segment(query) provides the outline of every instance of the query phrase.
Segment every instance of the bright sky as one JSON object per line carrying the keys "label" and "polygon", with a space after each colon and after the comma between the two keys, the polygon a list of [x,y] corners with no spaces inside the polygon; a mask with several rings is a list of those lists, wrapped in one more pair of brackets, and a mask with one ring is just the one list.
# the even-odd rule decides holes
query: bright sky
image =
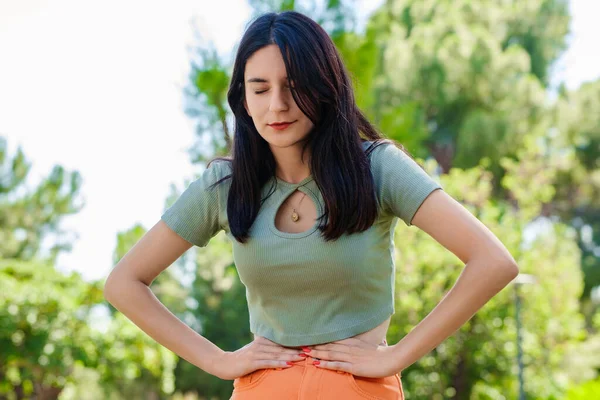
{"label": "bright sky", "polygon": [[[224,59],[228,59],[249,18],[250,12],[245,0],[221,0],[214,2],[183,0],[168,2],[132,0],[124,1],[29,0],[21,1],[0,0],[0,135],[7,137],[10,155],[20,145],[33,165],[28,185],[32,187],[50,172],[52,166],[60,164],[69,171],[79,170],[83,178],[82,195],[87,205],[80,213],[66,219],[63,228],[73,230],[78,236],[72,252],[59,257],[57,268],[65,271],[79,270],[87,280],[106,277],[111,268],[117,233],[140,223],[148,229],[160,219],[170,183],[174,182],[182,189],[182,182],[193,177],[197,169],[191,166],[186,150],[194,141],[194,123],[183,114],[182,90],[189,68],[189,57],[186,48],[194,42],[191,20],[195,18],[203,36],[213,42]],[[572,5],[574,16],[571,46],[556,71],[555,81],[565,81],[570,89],[600,76],[600,54],[594,41],[599,32],[596,19],[600,6],[595,1],[575,0]],[[357,0],[360,22],[384,0]]]}

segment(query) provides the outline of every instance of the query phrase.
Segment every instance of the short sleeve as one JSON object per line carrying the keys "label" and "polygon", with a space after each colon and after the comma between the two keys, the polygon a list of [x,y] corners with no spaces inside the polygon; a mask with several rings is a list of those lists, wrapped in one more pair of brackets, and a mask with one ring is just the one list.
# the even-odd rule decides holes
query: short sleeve
{"label": "short sleeve", "polygon": [[220,209],[220,203],[218,186],[208,188],[215,182],[221,178],[221,162],[214,160],[198,179],[192,182],[180,196],[164,213],[160,218],[175,232],[189,242],[199,247],[205,247],[211,238],[215,236],[221,229],[219,221]]}
{"label": "short sleeve", "polygon": [[402,150],[392,144],[383,144],[373,150],[371,161],[373,175],[380,198],[381,205],[389,212],[403,220],[407,226],[411,226],[413,217],[426,198],[436,189],[443,189],[440,183],[433,179],[421,166]]}

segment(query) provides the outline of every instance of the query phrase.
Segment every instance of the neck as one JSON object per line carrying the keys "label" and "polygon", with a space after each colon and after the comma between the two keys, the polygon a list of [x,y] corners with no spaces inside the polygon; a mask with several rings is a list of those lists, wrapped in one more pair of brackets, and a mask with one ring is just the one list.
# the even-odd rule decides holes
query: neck
{"label": "neck", "polygon": [[311,174],[310,167],[310,154],[308,150],[304,153],[304,164],[301,160],[301,146],[290,146],[292,147],[271,149],[273,155],[276,163],[276,176],[280,179],[290,183],[299,183]]}

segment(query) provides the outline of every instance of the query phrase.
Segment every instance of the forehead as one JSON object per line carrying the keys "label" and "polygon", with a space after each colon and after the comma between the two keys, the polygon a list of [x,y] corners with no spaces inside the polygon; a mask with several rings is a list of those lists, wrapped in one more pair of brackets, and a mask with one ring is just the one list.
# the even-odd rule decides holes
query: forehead
{"label": "forehead", "polygon": [[287,73],[281,53],[277,45],[270,45],[257,50],[246,62],[244,77],[247,83],[276,81],[287,81]]}

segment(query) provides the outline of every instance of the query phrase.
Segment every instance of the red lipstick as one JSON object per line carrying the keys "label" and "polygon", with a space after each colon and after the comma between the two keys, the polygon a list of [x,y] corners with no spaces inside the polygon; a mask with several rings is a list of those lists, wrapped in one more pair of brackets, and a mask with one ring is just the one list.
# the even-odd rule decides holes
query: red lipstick
{"label": "red lipstick", "polygon": [[295,122],[294,120],[293,122],[277,123],[269,124],[269,126],[276,130],[283,130],[285,129]]}

